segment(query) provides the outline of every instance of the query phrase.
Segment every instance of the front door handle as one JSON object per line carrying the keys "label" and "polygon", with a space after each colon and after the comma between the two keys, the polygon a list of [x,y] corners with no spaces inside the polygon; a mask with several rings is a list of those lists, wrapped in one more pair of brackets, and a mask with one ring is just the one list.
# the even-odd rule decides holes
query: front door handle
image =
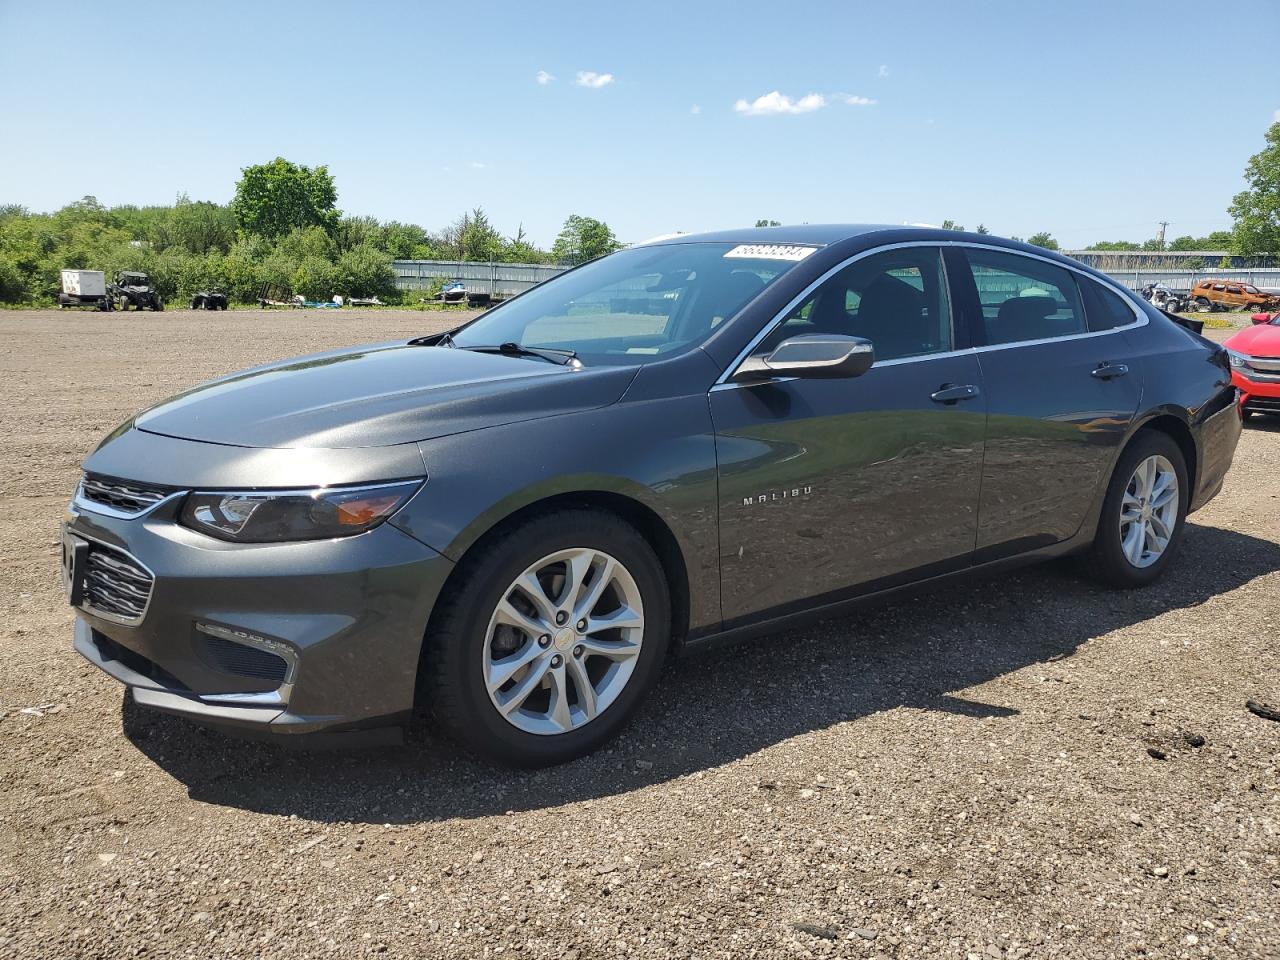
{"label": "front door handle", "polygon": [[1121,363],[1113,363],[1109,361],[1104,361],[1091,371],[1091,376],[1104,380],[1108,380],[1120,377],[1126,375],[1129,371],[1128,365]]}
{"label": "front door handle", "polygon": [[931,399],[935,402],[953,405],[959,401],[976,397],[980,393],[975,385],[961,385],[943,384],[939,389],[931,394]]}

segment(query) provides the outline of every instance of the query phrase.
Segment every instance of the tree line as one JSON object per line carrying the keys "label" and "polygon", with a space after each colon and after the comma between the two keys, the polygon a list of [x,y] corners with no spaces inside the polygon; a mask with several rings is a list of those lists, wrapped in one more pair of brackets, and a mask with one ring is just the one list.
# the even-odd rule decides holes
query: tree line
{"label": "tree line", "polygon": [[61,269],[102,269],[109,277],[124,269],[147,272],[165,299],[182,300],[201,290],[220,289],[237,303],[292,293],[311,299],[327,299],[336,294],[398,300],[392,260],[419,259],[574,264],[612,252],[621,246],[607,224],[589,217],[570,215],[550,251],[532,244],[521,227],[514,236],[502,236],[481,207],[470,211],[440,230],[430,231],[416,224],[345,215],[337,208],[337,190],[325,166],[309,167],[278,158],[268,163],[244,168],[233,200],[226,205],[180,197],[173,205],[105,207],[91,195],[51,213],[34,213],[16,204],[0,206],[0,303],[49,304],[61,287]]}
{"label": "tree line", "polygon": [[[344,215],[337,207],[337,189],[326,166],[306,167],[280,158],[244,169],[232,202],[225,205],[180,197],[173,206],[104,206],[90,196],[50,213],[33,213],[17,204],[0,206],[0,303],[50,304],[59,290],[61,269],[136,270],[149,273],[164,298],[185,298],[200,290],[219,289],[238,303],[288,292],[325,300],[335,294],[398,299],[391,262],[397,259],[417,259],[575,264],[618,250],[621,245],[605,222],[578,215],[569,216],[550,251],[539,248],[519,228],[514,236],[502,236],[481,208],[469,211],[444,228],[433,232],[415,224]],[[1280,256],[1280,121],[1269,126],[1263,150],[1250,158],[1245,171],[1246,188],[1231,201],[1232,231],[1216,231],[1203,237],[1181,236],[1169,241],[1098,241],[1086,249],[1100,251],[1221,249],[1235,254]],[[1048,231],[1029,235],[1027,242],[1055,251],[1060,246]],[[948,219],[942,227],[962,231],[962,226]],[[755,226],[779,225],[777,221],[762,219]],[[981,223],[975,232],[990,232]]]}

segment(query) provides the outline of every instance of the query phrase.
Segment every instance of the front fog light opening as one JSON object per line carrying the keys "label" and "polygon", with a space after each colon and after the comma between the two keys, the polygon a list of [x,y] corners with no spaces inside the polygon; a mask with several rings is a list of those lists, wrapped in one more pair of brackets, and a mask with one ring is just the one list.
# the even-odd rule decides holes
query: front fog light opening
{"label": "front fog light opening", "polygon": [[287,699],[287,692],[292,688],[298,665],[297,652],[292,646],[282,641],[238,628],[198,621],[195,625],[197,632],[218,643],[206,645],[205,652],[212,664],[224,672],[246,678],[274,683],[282,698]]}

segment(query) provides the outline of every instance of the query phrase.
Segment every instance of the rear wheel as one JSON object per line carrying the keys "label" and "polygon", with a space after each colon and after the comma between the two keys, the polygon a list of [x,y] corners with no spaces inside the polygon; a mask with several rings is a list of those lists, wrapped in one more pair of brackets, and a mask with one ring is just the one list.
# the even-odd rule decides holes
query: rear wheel
{"label": "rear wheel", "polygon": [[1086,562],[1090,571],[1100,581],[1116,587],[1131,588],[1148,585],[1159,577],[1174,555],[1181,539],[1190,490],[1184,458],[1177,444],[1164,433],[1145,431],[1137,436],[1122,453],[1111,478],[1100,516],[1094,543]]}
{"label": "rear wheel", "polygon": [[632,527],[611,515],[582,509],[568,509],[527,520],[481,547],[458,571],[461,581],[431,621],[424,658],[422,691],[438,721],[455,737],[479,753],[516,766],[541,766],[567,761],[597,748],[620,730],[657,678],[669,643],[670,603],[663,569],[648,542]]}

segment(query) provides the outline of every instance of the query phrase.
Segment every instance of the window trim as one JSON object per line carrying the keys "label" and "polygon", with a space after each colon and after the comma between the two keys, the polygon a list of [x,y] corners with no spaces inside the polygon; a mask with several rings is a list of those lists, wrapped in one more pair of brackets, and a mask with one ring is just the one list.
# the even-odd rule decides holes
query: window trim
{"label": "window trim", "polygon": [[[1084,269],[1047,257],[1002,246],[964,241],[936,240],[919,240],[880,245],[857,253],[834,265],[800,291],[755,335],[715,381],[711,388],[745,386],[730,381],[740,366],[752,353],[761,342],[820,286],[852,263],[878,253],[909,247],[935,247],[942,251],[949,248],[990,250],[1041,261],[1064,269],[1109,288],[1131,306],[1135,316],[1134,322],[1108,329],[1044,338],[996,344],[985,344],[918,356],[875,361],[873,367],[928,361],[933,359],[1052,343],[1059,343],[1110,335],[1120,331],[1135,329],[1147,325],[1151,319],[1131,300],[1132,292],[1120,286],[1109,278],[1100,277]],[[955,286],[943,256],[944,275],[947,281],[954,344],[957,331]]]}

